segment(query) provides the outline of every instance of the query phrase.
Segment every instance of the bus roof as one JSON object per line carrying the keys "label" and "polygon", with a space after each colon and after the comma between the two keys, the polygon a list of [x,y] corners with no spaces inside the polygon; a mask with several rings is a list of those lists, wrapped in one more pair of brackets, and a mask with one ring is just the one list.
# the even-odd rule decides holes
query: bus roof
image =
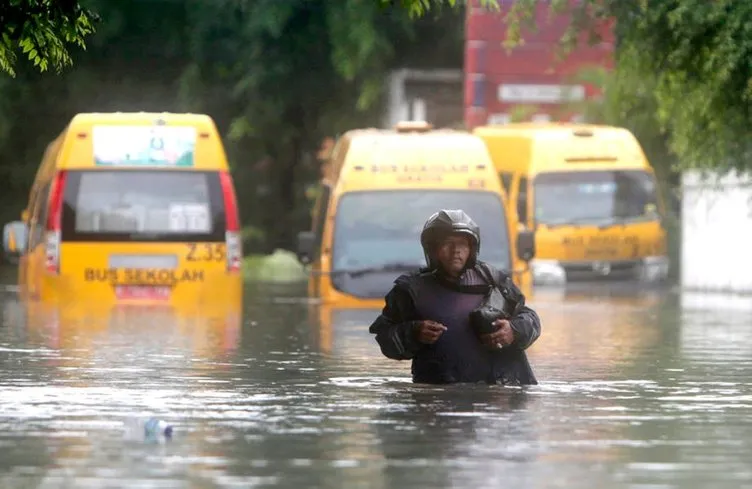
{"label": "bus roof", "polygon": [[157,112],[113,112],[109,113],[82,113],[74,116],[61,136],[64,141],[56,157],[56,166],[60,169],[119,169],[126,168],[196,170],[227,170],[228,166],[223,145],[215,124],[210,116],[203,114]]}
{"label": "bus roof", "polygon": [[545,171],[584,171],[618,169],[649,169],[650,165],[645,156],[639,143],[632,133],[625,128],[605,125],[572,123],[518,123],[495,126],[483,126],[475,128],[472,132],[484,140],[498,171],[520,172],[533,175]]}
{"label": "bus roof", "polygon": [[330,170],[330,179],[337,182],[340,192],[359,190],[433,188],[501,191],[501,186],[492,161],[482,140],[470,133],[454,130],[418,130],[412,131],[371,129],[351,130],[343,136],[348,139],[347,155],[339,163],[339,171],[334,165]]}
{"label": "bus roof", "polygon": [[212,118],[206,114],[188,113],[156,112],[93,112],[76,114],[70,121],[70,126],[83,126],[97,124],[119,124],[128,123],[149,125],[161,120],[168,124],[177,124],[198,126],[202,125],[207,129],[214,124]]}

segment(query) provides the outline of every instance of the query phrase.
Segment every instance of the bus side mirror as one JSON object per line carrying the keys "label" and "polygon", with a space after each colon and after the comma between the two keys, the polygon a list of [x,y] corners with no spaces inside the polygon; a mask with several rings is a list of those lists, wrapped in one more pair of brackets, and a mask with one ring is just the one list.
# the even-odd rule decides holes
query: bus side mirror
{"label": "bus side mirror", "polygon": [[517,235],[516,245],[517,257],[524,262],[530,262],[535,256],[535,232],[530,230],[520,230]]}
{"label": "bus side mirror", "polygon": [[520,197],[517,201],[517,211],[519,222],[523,223],[527,223],[527,202],[525,197]]}
{"label": "bus side mirror", "polygon": [[14,221],[6,224],[3,229],[3,247],[5,255],[9,262],[16,264],[18,263],[18,258],[25,253],[28,237],[28,229],[25,223],[21,221]]}
{"label": "bus side mirror", "polygon": [[297,256],[299,261],[304,265],[311,263],[315,245],[315,234],[311,231],[302,231],[298,233],[297,240]]}

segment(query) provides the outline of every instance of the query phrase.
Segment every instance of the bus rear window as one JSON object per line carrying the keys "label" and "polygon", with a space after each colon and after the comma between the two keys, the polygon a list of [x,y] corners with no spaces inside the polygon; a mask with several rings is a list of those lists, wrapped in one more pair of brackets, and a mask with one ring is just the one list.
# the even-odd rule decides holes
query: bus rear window
{"label": "bus rear window", "polygon": [[200,241],[221,242],[225,241],[225,215],[220,180],[217,172],[147,171],[118,170],[114,171],[69,171],[65,192],[62,237],[62,241],[158,241],[185,242]]}

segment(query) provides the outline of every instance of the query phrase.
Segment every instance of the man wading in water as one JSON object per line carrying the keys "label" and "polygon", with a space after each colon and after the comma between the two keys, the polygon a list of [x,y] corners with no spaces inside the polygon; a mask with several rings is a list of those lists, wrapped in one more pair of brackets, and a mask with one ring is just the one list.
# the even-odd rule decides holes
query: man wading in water
{"label": "man wading in water", "polygon": [[[480,247],[480,230],[476,223],[462,210],[441,210],[430,217],[422,229],[421,242],[428,266],[416,272],[398,277],[394,286],[385,298],[385,306],[381,314],[370,327],[369,331],[374,334],[383,354],[389,358],[399,360],[412,359],[412,382],[434,384],[464,382],[483,382],[515,385],[538,384],[524,351],[537,340],[541,331],[540,319],[534,311],[525,305],[525,298],[508,275],[477,259]],[[497,285],[509,308],[509,320],[499,318],[492,323],[496,332],[481,334],[471,327],[470,313],[481,305],[492,281]]]}

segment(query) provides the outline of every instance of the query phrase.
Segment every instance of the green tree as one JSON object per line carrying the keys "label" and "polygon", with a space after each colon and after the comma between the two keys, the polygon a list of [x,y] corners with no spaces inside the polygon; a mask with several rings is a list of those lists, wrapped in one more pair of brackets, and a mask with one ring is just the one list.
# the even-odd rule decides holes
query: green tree
{"label": "green tree", "polygon": [[472,1],[476,1],[483,7],[495,9],[499,9],[498,0],[374,0],[383,8],[396,6],[406,11],[413,18],[422,16],[435,9],[447,5],[453,8],[457,8],[465,5]]}
{"label": "green tree", "polygon": [[26,202],[30,186],[47,144],[62,131],[72,116],[79,112],[98,111],[180,110],[178,94],[182,73],[189,57],[189,48],[184,29],[188,7],[181,2],[122,2],[115,0],[90,0],[87,5],[102,15],[103,21],[88,42],[88,48],[76,57],[74,67],[55,75],[40,73],[38,67],[30,63],[18,63],[15,77],[0,77],[0,181],[4,182],[0,196],[0,217],[4,220],[17,219]]}
{"label": "green tree", "polygon": [[[314,156],[322,140],[354,127],[378,125],[383,86],[390,68],[418,60],[438,66],[456,66],[462,63],[462,10],[437,9],[419,19],[411,19],[405,10],[382,5],[372,0],[285,1],[247,0],[242,2],[208,4],[201,8],[212,9],[212,21],[205,23],[194,41],[194,62],[185,79],[184,94],[187,105],[208,107],[206,94],[209,87],[221,87],[222,94],[216,94],[232,123],[228,135],[231,157],[235,166],[243,209],[257,210],[243,220],[265,231],[268,248],[291,247],[296,231],[308,226],[309,200],[306,196],[307,185],[319,178],[319,163]],[[193,14],[205,19],[209,14],[198,9]]]}
{"label": "green tree", "polygon": [[51,67],[58,71],[72,62],[68,49],[70,45],[77,45],[83,49],[85,37],[94,31],[93,25],[97,16],[74,0],[4,0],[0,6],[0,71],[4,71],[12,76],[16,74],[15,68],[19,51],[29,59],[39,70],[44,71]]}

